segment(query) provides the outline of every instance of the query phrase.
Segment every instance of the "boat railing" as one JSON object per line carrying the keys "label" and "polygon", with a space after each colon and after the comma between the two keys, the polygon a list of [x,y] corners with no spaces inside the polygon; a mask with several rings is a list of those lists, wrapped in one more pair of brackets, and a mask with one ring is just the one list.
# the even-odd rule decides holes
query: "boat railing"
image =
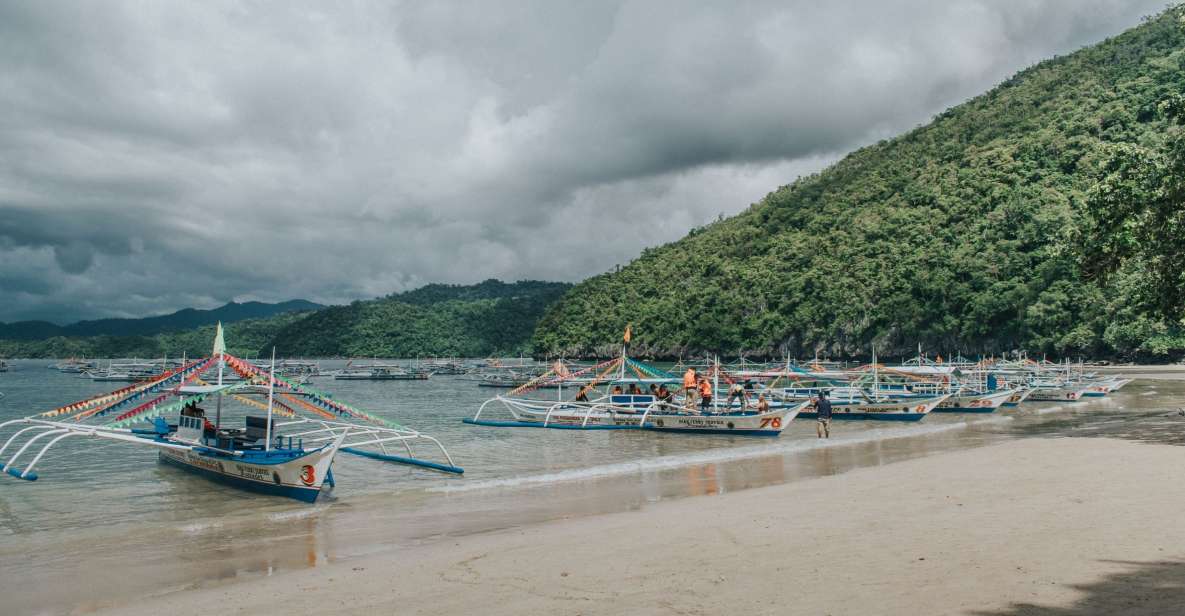
{"label": "boat railing", "polygon": [[[22,443],[18,450],[0,466],[0,471],[19,478],[31,481],[38,479],[33,470],[36,465],[52,447],[65,438],[73,436],[87,436],[141,443],[148,442],[158,447],[189,450],[191,447],[159,441],[147,441],[128,429],[95,426],[30,418],[24,418],[0,423],[0,430],[15,424],[34,424],[18,430],[0,446],[0,456],[16,443]],[[17,464],[30,449],[44,438],[53,436],[50,440],[39,448],[29,463],[23,469],[17,468]],[[20,436],[35,430],[41,431],[22,441]]]}

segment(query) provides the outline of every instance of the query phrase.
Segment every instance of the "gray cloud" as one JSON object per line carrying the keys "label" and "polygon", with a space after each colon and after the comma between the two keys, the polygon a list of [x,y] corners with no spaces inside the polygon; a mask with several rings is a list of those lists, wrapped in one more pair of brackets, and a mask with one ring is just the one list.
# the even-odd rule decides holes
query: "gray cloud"
{"label": "gray cloud", "polygon": [[853,147],[909,128],[1032,63],[1111,36],[1164,6],[1162,0],[954,0],[706,3],[664,2],[538,2],[509,3],[232,3],[45,2],[0,4],[0,320],[141,315],[238,299],[343,301],[376,296],[433,281],[470,282],[488,277],[577,280],[627,261],[643,248],[675,239],[718,215],[734,213],[800,174],[816,171]]}

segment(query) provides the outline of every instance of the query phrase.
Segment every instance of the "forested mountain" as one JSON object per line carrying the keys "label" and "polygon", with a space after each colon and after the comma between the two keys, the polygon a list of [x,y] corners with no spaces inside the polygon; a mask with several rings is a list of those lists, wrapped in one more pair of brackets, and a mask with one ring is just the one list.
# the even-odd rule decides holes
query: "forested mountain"
{"label": "forested mountain", "polygon": [[[529,351],[527,344],[542,312],[572,285],[564,283],[525,281],[510,283],[491,280],[468,286],[435,284],[383,298],[301,312],[288,312],[266,318],[228,323],[226,339],[230,352],[243,356],[268,355],[274,344],[280,356],[295,357],[369,356],[373,357],[474,356]],[[193,357],[209,354],[214,332],[212,324],[150,336],[101,336],[79,337],[56,336],[40,340],[0,340],[0,357],[143,357],[178,356],[184,351]]]}
{"label": "forested mountain", "polygon": [[537,322],[544,310],[569,288],[569,284],[532,281],[510,283],[488,280],[472,286],[429,285],[416,290],[371,301],[358,301],[346,306],[336,306],[314,313],[279,330],[273,341],[283,356],[415,357],[424,356],[460,356],[471,357],[524,351]]}
{"label": "forested mountain", "polygon": [[[147,336],[107,336],[71,337],[59,336],[41,340],[0,340],[0,357],[47,358],[81,357],[86,358],[137,358],[180,357],[183,353],[190,357],[205,357],[211,353],[215,332],[215,325],[202,326],[178,332],[170,332]],[[287,312],[266,318],[244,320],[225,325],[225,338],[229,352],[242,357],[262,356],[270,351],[269,343],[278,331],[291,323],[307,316],[309,312]]]}
{"label": "forested mountain", "polygon": [[[618,272],[596,276],[576,286],[543,317],[533,340],[537,353],[604,354],[630,322],[636,351],[669,356],[701,352],[809,355],[817,350],[834,354],[867,355],[874,346],[883,354],[909,354],[918,342],[931,349],[976,353],[1023,349],[1054,354],[1173,356],[1185,351],[1180,306],[1165,305],[1165,285],[1183,285],[1182,267],[1172,281],[1172,264],[1183,260],[1138,254],[1141,238],[1185,236],[1180,197],[1166,183],[1159,188],[1159,219],[1139,204],[1126,215],[1107,218],[1108,194],[1131,177],[1123,160],[1149,160],[1167,176],[1183,173],[1164,158],[1181,136],[1171,117],[1174,97],[1185,91],[1185,17],[1178,6],[1106,42],[1026,69],[987,93],[938,115],[930,124],[857,151],[822,172],[780,188],[735,217],[691,231],[683,240],[649,250]],[[1127,232],[1136,223],[1161,231],[1138,237]]]}
{"label": "forested mountain", "polygon": [[166,332],[176,332],[193,329],[205,325],[212,325],[220,321],[226,324],[249,319],[258,319],[289,312],[316,310],[324,306],[305,300],[292,300],[280,303],[246,302],[242,303],[230,302],[218,308],[207,310],[188,308],[170,314],[136,319],[118,318],[80,321],[66,326],[61,326],[42,321],[28,321],[5,324],[0,322],[0,339],[19,340],[41,340],[56,337],[123,336],[149,336]]}

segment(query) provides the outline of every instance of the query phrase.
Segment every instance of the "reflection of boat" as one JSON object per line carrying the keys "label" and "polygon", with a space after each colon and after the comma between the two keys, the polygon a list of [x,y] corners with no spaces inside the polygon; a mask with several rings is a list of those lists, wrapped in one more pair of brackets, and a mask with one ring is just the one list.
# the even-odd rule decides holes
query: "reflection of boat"
{"label": "reflection of boat", "polygon": [[433,376],[431,372],[415,369],[408,369],[398,365],[390,364],[372,364],[370,365],[360,365],[346,368],[335,373],[334,378],[338,380],[426,380]]}
{"label": "reflection of boat", "polygon": [[[155,375],[150,380],[27,418],[0,423],[0,430],[15,430],[0,446],[4,472],[30,482],[38,478],[34,468],[48,450],[65,438],[81,436],[156,448],[161,462],[240,488],[313,502],[325,487],[334,485],[332,462],[340,453],[454,473],[463,473],[436,439],[371,414],[225,353],[219,324],[213,355]],[[442,454],[444,463],[414,457],[411,447],[414,442],[428,442]],[[232,407],[223,408],[224,400],[263,411],[264,415],[242,415],[243,428],[227,427],[237,410]],[[250,398],[259,381],[267,385],[266,402]],[[227,367],[242,378],[237,384],[223,382]],[[212,414],[197,405],[211,399],[217,404]],[[212,385],[201,378],[210,370],[218,373]],[[387,447],[399,446],[405,455],[394,455]]]}

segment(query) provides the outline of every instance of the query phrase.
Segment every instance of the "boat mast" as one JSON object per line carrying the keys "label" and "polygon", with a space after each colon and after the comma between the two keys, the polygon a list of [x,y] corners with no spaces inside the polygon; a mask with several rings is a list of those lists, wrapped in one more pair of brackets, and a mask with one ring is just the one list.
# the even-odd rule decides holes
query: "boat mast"
{"label": "boat mast", "polygon": [[718,355],[714,355],[715,364],[713,372],[713,389],[712,393],[714,394],[712,398],[713,402],[713,412],[718,412],[718,402],[720,397],[719,392],[719,382],[720,364]]}
{"label": "boat mast", "polygon": [[[223,381],[225,347],[222,327],[219,320],[216,330],[216,336],[214,346],[214,352],[218,357],[218,368],[217,385],[221,388]],[[220,388],[216,402],[216,408],[215,435],[220,429],[220,423],[222,403],[222,393]]]}
{"label": "boat mast", "polygon": [[879,398],[879,374],[877,360],[877,356],[874,343],[872,351],[872,359],[874,378],[874,387],[873,392],[874,400]]}
{"label": "boat mast", "polygon": [[270,372],[268,394],[267,417],[267,423],[265,429],[265,452],[270,451],[270,442],[272,423],[274,394],[275,374],[275,357],[276,353],[274,345],[273,347]]}

